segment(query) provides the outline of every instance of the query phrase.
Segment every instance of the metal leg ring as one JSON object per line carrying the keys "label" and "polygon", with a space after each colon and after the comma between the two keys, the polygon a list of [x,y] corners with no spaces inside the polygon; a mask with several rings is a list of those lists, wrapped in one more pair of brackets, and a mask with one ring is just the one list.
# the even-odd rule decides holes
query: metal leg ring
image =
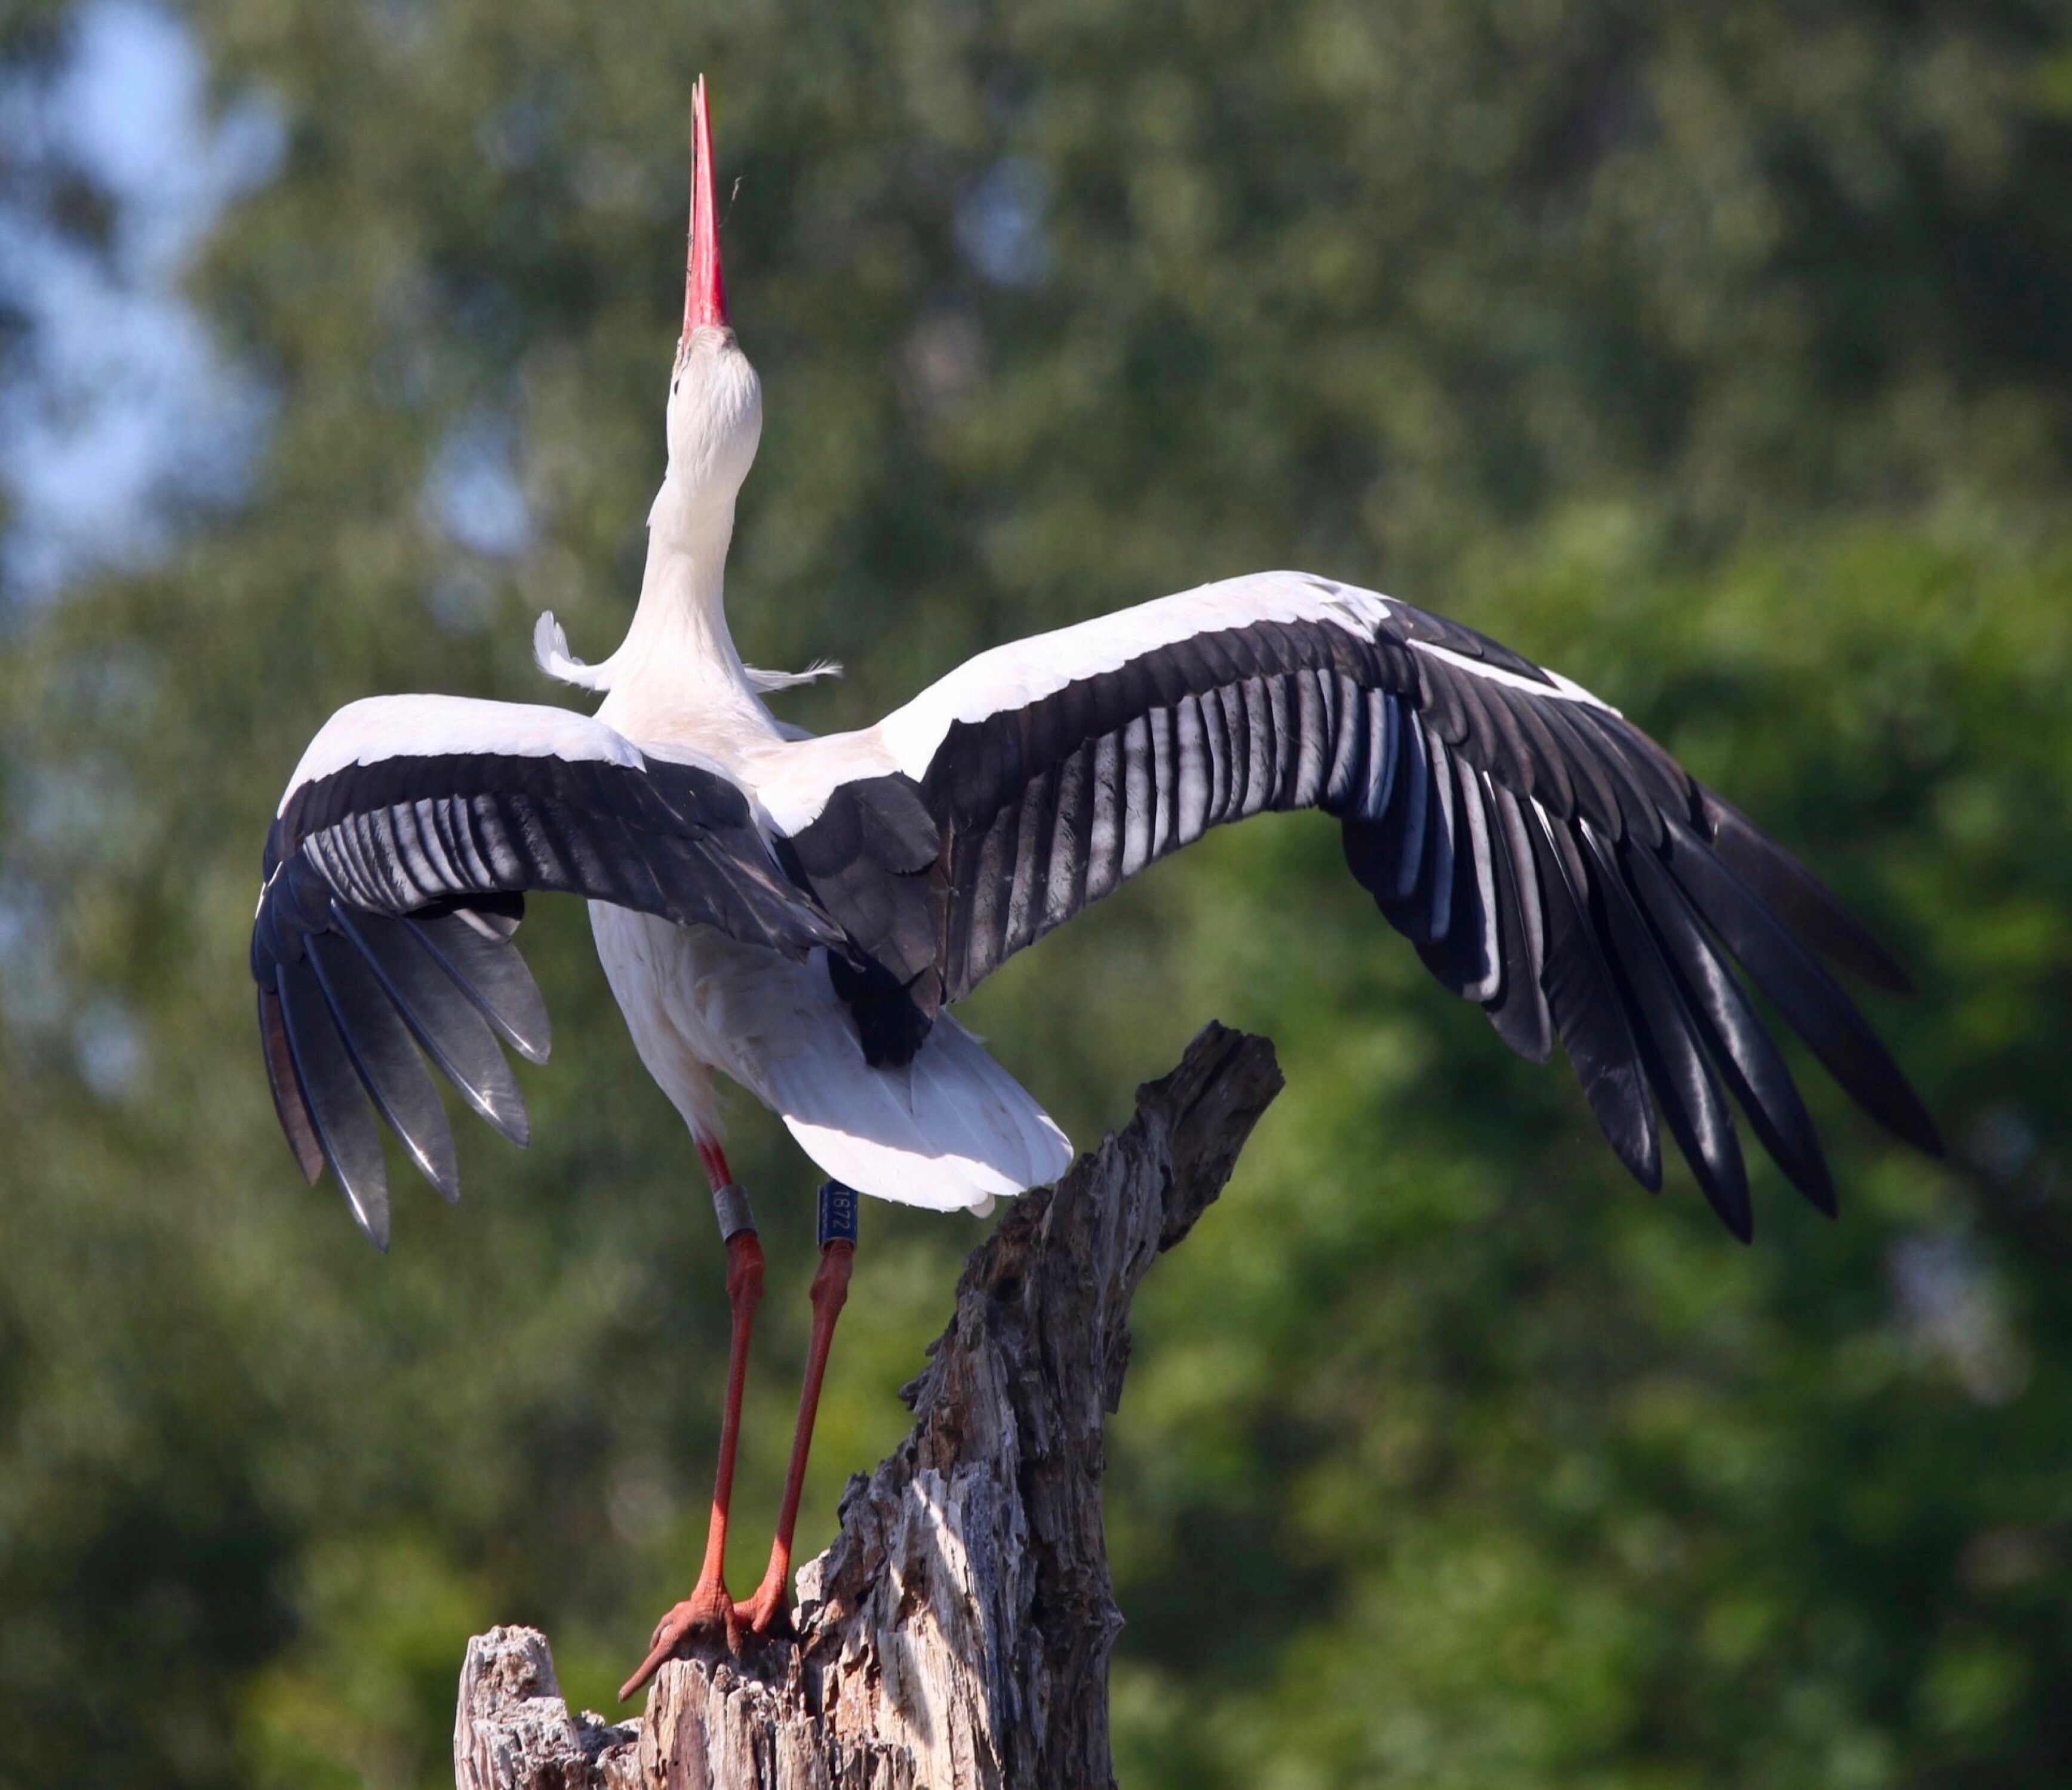
{"label": "metal leg ring", "polygon": [[738,1183],[730,1182],[713,1190],[713,1203],[723,1242],[729,1242],[738,1234],[756,1230],[747,1191]]}

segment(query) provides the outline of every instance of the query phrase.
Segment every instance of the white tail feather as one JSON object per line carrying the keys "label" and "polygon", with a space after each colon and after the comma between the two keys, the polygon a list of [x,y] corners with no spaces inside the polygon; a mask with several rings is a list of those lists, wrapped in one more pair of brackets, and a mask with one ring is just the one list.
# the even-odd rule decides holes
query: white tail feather
{"label": "white tail feather", "polygon": [[848,1027],[828,1027],[828,1049],[802,1051],[766,1069],[767,1095],[800,1145],[824,1172],[878,1198],[940,1210],[989,1209],[992,1199],[1054,1181],[1072,1160],[1070,1142],[1029,1094],[961,1027],[946,1016],[938,1019],[920,1053],[906,1070],[875,1070],[865,1065]]}

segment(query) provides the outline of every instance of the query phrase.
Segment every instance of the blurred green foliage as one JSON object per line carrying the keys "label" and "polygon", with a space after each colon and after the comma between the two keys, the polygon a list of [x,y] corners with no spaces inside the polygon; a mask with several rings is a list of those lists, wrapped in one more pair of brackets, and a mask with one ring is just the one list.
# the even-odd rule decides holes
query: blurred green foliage
{"label": "blurred green foliage", "polygon": [[[1757,1246],[1737,1250],[1675,1168],[1659,1203],[1626,1185],[1565,1073],[1521,1064],[1428,979],[1339,869],[1334,829],[1290,817],[1218,835],[1013,964],[972,1004],[1000,1053],[1085,1141],[1211,1016],[1273,1034],[1289,1079],[1223,1203],[1148,1287],[1108,1488],[1124,1634],[1114,1680],[1120,1773],[1128,1786],[2044,1787],[2072,1776],[2072,1267],[2065,1056],[2072,1004],[2072,12],[2059,0],[1646,6],[1624,0],[1163,0],[674,7],[545,0],[221,0],[194,10],[225,92],[271,95],[287,133],[281,175],[225,220],[193,285],[223,341],[269,380],[278,411],[253,491],[150,570],[75,591],[0,638],[0,855],[18,938],[0,993],[0,1784],[305,1787],[442,1783],[461,1642],[492,1620],[546,1625],[573,1697],[599,1707],[697,1558],[725,1337],[719,1250],[681,1127],[639,1070],[575,911],[538,903],[528,932],[561,1049],[526,1081],[537,1141],[523,1155],[467,1127],[462,1209],[405,1197],[390,1258],[366,1250],[331,1193],[302,1193],[276,1132],[255,1045],[244,949],[266,815],[310,731],[352,696],[414,688],[553,700],[529,664],[531,618],[551,606],[587,657],[615,644],[635,587],[677,312],[691,77],[713,72],[730,294],[767,404],[730,583],[737,635],[757,663],[845,659],[849,680],[786,700],[816,728],[861,722],[980,645],[1244,569],[1293,563],[1387,589],[1474,624],[1598,688],[1812,861],[1917,970],[1921,998],[1874,1008],[1954,1141],[1947,1168],[1906,1157],[1813,1081],[1844,1202],[1832,1226],[1761,1172]],[[969,1224],[874,1206],[817,1443],[801,1542],[826,1536],[839,1488],[903,1431],[894,1394],[942,1315]],[[746,1423],[734,1581],[758,1575],[803,1351],[812,1172],[768,1119],[743,1107],[734,1155],[760,1197],[773,1273]],[[444,445],[487,429],[514,441],[529,527],[507,553],[469,552],[424,498]],[[142,1029],[141,1067],[111,1078],[80,1045],[111,1013]]]}

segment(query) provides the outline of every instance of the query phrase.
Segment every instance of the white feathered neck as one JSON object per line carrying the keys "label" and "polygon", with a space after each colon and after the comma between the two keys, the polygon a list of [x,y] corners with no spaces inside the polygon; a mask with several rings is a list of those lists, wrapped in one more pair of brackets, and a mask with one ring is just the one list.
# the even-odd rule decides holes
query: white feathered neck
{"label": "white feathered neck", "polygon": [[800,673],[763,671],[742,663],[727,626],[724,606],[725,568],[734,528],[735,498],[754,457],[761,424],[760,384],[730,330],[699,328],[680,347],[667,413],[668,466],[648,515],[648,548],[639,604],[624,642],[607,660],[592,665],[575,658],[551,611],[541,615],[533,634],[535,661],[547,675],[576,686],[619,696],[614,705],[681,714],[703,702],[722,712],[747,707],[763,713],[757,694],[840,673],[838,667],[820,663]]}

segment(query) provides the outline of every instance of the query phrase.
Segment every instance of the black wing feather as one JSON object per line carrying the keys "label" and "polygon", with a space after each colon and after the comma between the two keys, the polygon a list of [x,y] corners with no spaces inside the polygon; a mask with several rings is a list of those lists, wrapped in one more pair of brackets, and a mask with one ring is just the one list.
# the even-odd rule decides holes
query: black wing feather
{"label": "black wing feather", "polygon": [[420,1170],[446,1199],[458,1200],[459,1190],[453,1139],[437,1090],[412,1041],[409,1027],[377,980],[360,974],[357,950],[338,933],[311,935],[307,945],[308,955],[342,1040],[376,1108],[397,1135]]}
{"label": "black wing feather", "polygon": [[1416,945],[1419,956],[1437,979],[1455,994],[1484,1004],[1496,995],[1502,977],[1494,930],[1494,871],[1490,861],[1489,825],[1478,775],[1457,756],[1449,753],[1445,811],[1450,861],[1441,925],[1439,905],[1434,901],[1431,939]]}
{"label": "black wing feather", "polygon": [[551,1030],[545,1002],[521,955],[512,943],[491,939],[456,913],[433,912],[405,916],[405,923],[418,936],[448,975],[508,1045],[532,1062],[545,1063],[551,1054]]}
{"label": "black wing feather", "polygon": [[277,987],[262,986],[258,991],[259,1025],[270,1089],[281,1126],[301,1172],[311,1186],[321,1177],[325,1160],[306,1097],[296,1070]]}
{"label": "black wing feather", "polygon": [[341,932],[354,943],[425,1050],[471,1106],[511,1141],[522,1147],[529,1142],[529,1122],[520,1090],[491,1028],[475,1000],[458,985],[408,922],[380,915],[353,912],[335,904],[333,914]]}
{"label": "black wing feather", "polygon": [[1765,1147],[1791,1182],[1818,1208],[1832,1217],[1837,1209],[1832,1176],[1815,1127],[1785,1059],[1677,885],[1652,852],[1627,848],[1621,855],[1626,873],[1705,1034],[1714,1060]]}
{"label": "black wing feather", "polygon": [[1798,934],[1833,960],[1873,985],[1893,993],[1910,994],[1913,986],[1905,971],[1868,932],[1793,855],[1761,833],[1741,814],[1708,789],[1698,788],[1700,815],[1709,829],[1713,851]]}
{"label": "black wing feather", "polygon": [[1544,983],[1554,1028],[1607,1140],[1634,1177],[1651,1191],[1659,1189],[1662,1178],[1659,1141],[1645,1074],[1630,1020],[1588,913],[1581,864],[1567,834],[1536,807],[1527,815],[1547,934]]}
{"label": "black wing feather", "polygon": [[1726,1102],[1672,973],[1626,886],[1611,848],[1587,825],[1581,831],[1593,897],[1618,977],[1636,1046],[1661,1111],[1708,1199],[1729,1229],[1745,1243],[1753,1239],[1753,1219],[1745,1168]]}
{"label": "black wing feather", "polygon": [[303,1090],[319,1142],[362,1230],[377,1248],[386,1250],[389,1226],[388,1189],[379,1130],[360,1078],[338,1029],[306,954],[298,963],[277,967],[277,988],[298,1082]]}
{"label": "black wing feather", "polygon": [[1902,1140],[1932,1156],[1943,1152],[1939,1133],[1914,1090],[1848,996],[1804,946],[1801,945],[1724,860],[1712,852],[1689,825],[1672,823],[1667,866],[1684,893],[1837,1082],[1860,1105]]}
{"label": "black wing feather", "polygon": [[1532,1061],[1545,1062],[1553,1045],[1552,1022],[1542,982],[1544,954],[1538,877],[1529,839],[1515,799],[1507,789],[1490,789],[1495,825],[1491,852],[1498,881],[1497,909],[1503,982],[1498,997],[1485,1004],[1491,1024],[1510,1048]]}

